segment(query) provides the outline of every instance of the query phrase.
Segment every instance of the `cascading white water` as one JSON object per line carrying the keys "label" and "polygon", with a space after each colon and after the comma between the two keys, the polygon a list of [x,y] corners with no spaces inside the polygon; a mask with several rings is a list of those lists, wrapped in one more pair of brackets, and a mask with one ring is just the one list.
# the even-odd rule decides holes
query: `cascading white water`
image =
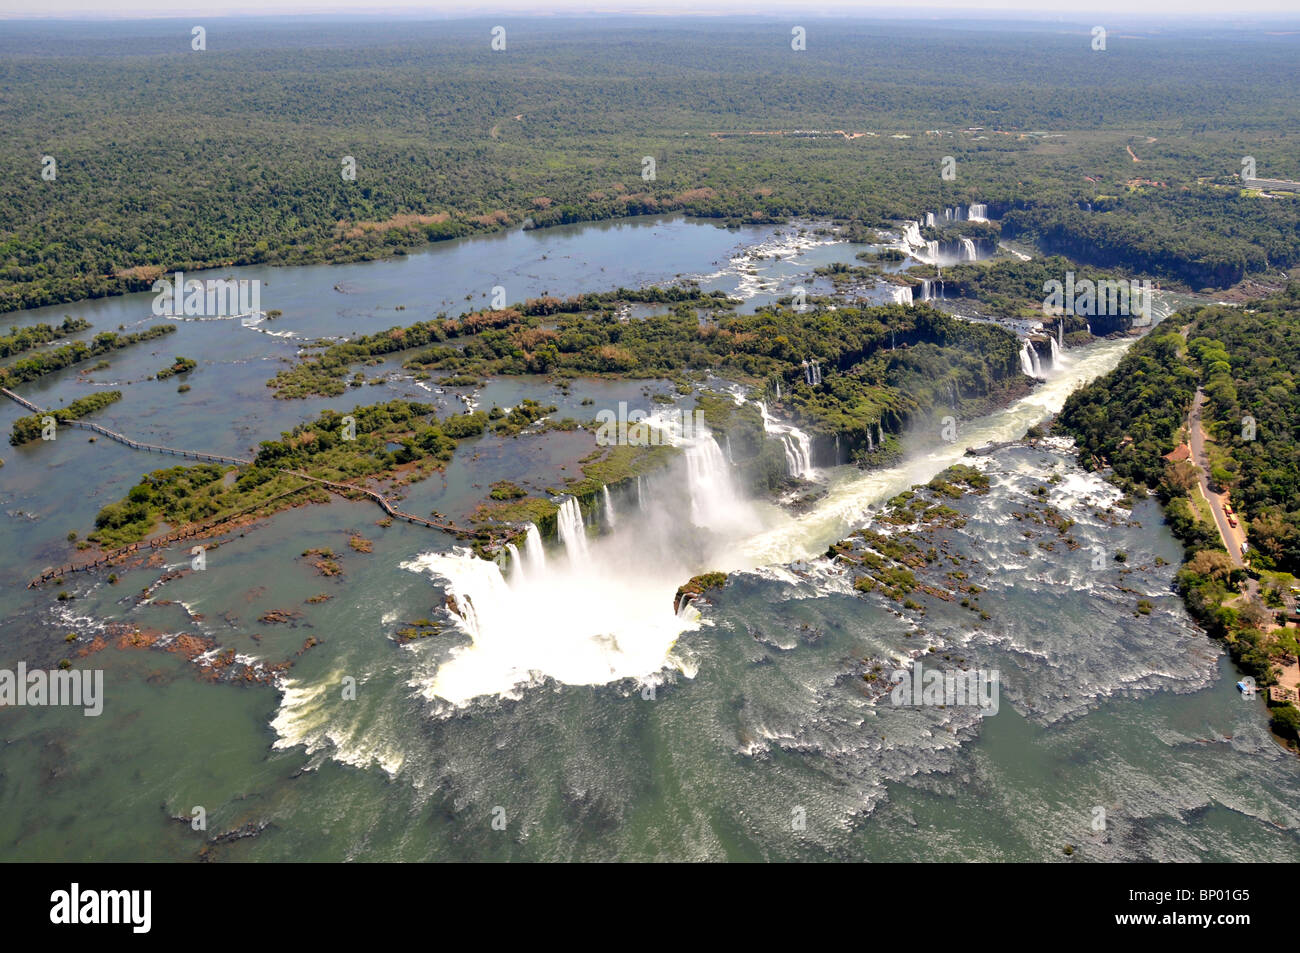
{"label": "cascading white water", "polygon": [[966,238],[961,238],[961,253],[960,257],[962,261],[973,261],[977,260],[977,254],[976,247],[972,239]]}
{"label": "cascading white water", "polygon": [[1041,377],[1040,360],[1030,340],[1026,338],[1023,343],[1020,353],[1020,359],[1022,371],[1026,376]]}
{"label": "cascading white water", "polygon": [[926,243],[920,232],[920,222],[909,220],[903,223],[902,234],[903,240],[909,248],[925,247]]}
{"label": "cascading white water", "polygon": [[926,302],[932,300],[932,280],[924,277],[921,281],[921,301]]}
{"label": "cascading white water", "polygon": [[813,479],[816,475],[811,458],[811,441],[808,435],[794,426],[779,422],[769,413],[764,403],[760,402],[758,405],[766,433],[781,440],[785,453],[788,476],[804,479]]}
{"label": "cascading white water", "polygon": [[535,575],[545,571],[546,565],[546,556],[540,533],[536,525],[530,522],[527,526],[525,536],[525,550],[527,561],[527,571]]}
{"label": "cascading white water", "polygon": [[645,512],[646,507],[643,492],[643,476],[638,473],[637,480],[637,496],[638,508],[641,512]]}
{"label": "cascading white water", "polygon": [[926,242],[926,258],[933,263],[937,263],[940,253],[940,245],[939,241],[935,240]]}
{"label": "cascading white water", "polygon": [[606,526],[611,529],[616,526],[616,518],[611,496],[608,485],[603,486],[604,517]]}
{"label": "cascading white water", "polygon": [[560,538],[563,543],[571,565],[585,564],[589,559],[588,543],[581,510],[576,499],[570,496],[561,504],[557,517],[557,527]]}
{"label": "cascading white water", "polygon": [[[566,559],[546,568],[530,542],[525,548],[526,580],[507,584],[495,563],[478,558],[468,550],[421,554],[401,567],[433,576],[448,594],[447,609],[455,625],[472,641],[434,659],[412,676],[411,686],[428,698],[464,705],[481,696],[511,696],[546,677],[566,685],[598,685],[654,678],[666,668],[694,678],[696,664],[688,650],[675,649],[683,632],[700,628],[698,614],[689,609],[678,615],[673,612],[673,594],[682,581],[703,570],[735,571],[812,559],[858,524],[868,509],[961,460],[965,446],[1017,439],[1029,424],[1059,410],[1069,392],[1113,368],[1133,341],[1127,337],[1078,349],[1070,367],[1010,406],[965,424],[960,442],[922,441],[897,465],[865,471],[842,467],[833,472],[827,495],[798,516],[777,511],[746,509],[747,519],[731,533],[712,534],[716,549],[702,558],[686,556],[675,542],[681,531],[677,510],[656,508],[653,518],[625,517],[616,534],[591,541],[593,559],[584,567],[573,567]],[[714,443],[715,471],[705,466],[692,482],[710,474],[729,477]],[[667,543],[663,546],[645,546],[648,532]],[[883,442],[883,427],[876,425],[877,441]]]}
{"label": "cascading white water", "polygon": [[687,469],[687,487],[690,504],[690,520],[693,525],[721,532],[734,531],[739,527],[753,525],[753,511],[741,495],[732,478],[731,468],[727,463],[717,442],[711,434],[705,433],[683,444],[684,456]]}
{"label": "cascading white water", "polygon": [[925,221],[924,223],[926,227],[935,227],[936,223],[935,215],[932,211],[925,214]]}
{"label": "cascading white water", "polygon": [[978,204],[972,204],[969,208],[967,219],[973,222],[987,222],[987,205],[982,203]]}
{"label": "cascading white water", "polygon": [[1060,352],[1056,338],[1048,336],[1050,348],[1050,362],[1052,369],[1060,368]]}
{"label": "cascading white water", "polygon": [[[676,615],[672,597],[683,581],[704,570],[741,571],[813,559],[858,524],[870,508],[961,460],[966,446],[1018,439],[1029,425],[1058,410],[1076,387],[1114,368],[1133,340],[1126,337],[1076,349],[1068,366],[1012,405],[964,424],[961,441],[950,442],[916,436],[907,456],[896,465],[864,471],[848,467],[831,470],[827,494],[800,514],[749,506],[734,492],[705,493],[703,483],[730,485],[730,475],[712,438],[695,438],[699,457],[715,461],[688,476],[692,499],[716,511],[730,494],[740,515],[733,530],[708,534],[709,550],[690,555],[682,541],[685,509],[653,505],[652,490],[672,480],[647,482],[644,501],[652,515],[623,514],[618,532],[591,540],[592,559],[580,568],[563,559],[546,564],[536,527],[528,527],[524,555],[525,579],[507,584],[497,565],[463,549],[423,554],[401,565],[404,570],[430,574],[447,593],[447,613],[470,642],[424,657],[410,684],[425,697],[461,706],[483,696],[517,697],[522,688],[548,678],[565,685],[606,685],[625,679],[654,679],[667,668],[694,678],[696,665],[689,647],[678,647],[683,632],[699,629],[699,615],[690,608]],[[876,424],[876,447],[884,443],[883,426]],[[684,458],[666,476],[687,464]]]}
{"label": "cascading white water", "polygon": [[892,286],[891,291],[894,302],[905,305],[910,305],[914,303],[913,296],[913,292],[911,286]]}
{"label": "cascading white water", "polygon": [[506,543],[506,550],[510,557],[510,578],[512,583],[522,581],[524,578],[525,571],[522,558],[518,549],[513,543]]}

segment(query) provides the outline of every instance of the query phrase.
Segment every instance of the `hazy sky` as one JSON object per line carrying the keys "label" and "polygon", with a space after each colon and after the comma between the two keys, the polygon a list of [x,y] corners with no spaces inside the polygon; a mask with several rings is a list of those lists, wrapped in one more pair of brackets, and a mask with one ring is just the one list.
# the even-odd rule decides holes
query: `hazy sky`
{"label": "hazy sky", "polygon": [[746,12],[778,14],[797,13],[807,17],[840,14],[932,16],[944,10],[986,14],[1001,12],[1038,17],[1066,14],[1072,19],[1089,19],[1103,13],[1119,13],[1126,19],[1209,17],[1239,20],[1252,12],[1300,20],[1297,0],[1133,0],[1098,0],[1092,4],[1075,0],[939,0],[927,4],[852,0],[371,0],[219,0],[42,0],[34,5],[30,0],[0,0],[0,17],[94,16],[101,17],[146,16],[218,16],[222,15],[320,13],[399,13],[404,15],[459,16],[507,12],[543,14],[581,12],[627,12],[657,15]]}

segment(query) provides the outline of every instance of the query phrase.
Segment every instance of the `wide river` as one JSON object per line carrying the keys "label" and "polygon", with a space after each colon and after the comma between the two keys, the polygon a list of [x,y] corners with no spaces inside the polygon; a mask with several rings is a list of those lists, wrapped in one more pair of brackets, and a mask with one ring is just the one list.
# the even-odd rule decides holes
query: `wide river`
{"label": "wide river", "polygon": [[[821,555],[897,493],[960,460],[965,446],[1017,439],[1082,383],[1114,367],[1128,344],[1108,341],[1073,351],[1026,399],[961,427],[956,442],[913,433],[904,466],[824,471],[828,494],[799,517],[739,493],[716,467],[690,454],[631,496],[616,495],[586,547],[553,545],[506,582],[494,566],[456,553],[442,533],[403,524],[381,529],[372,503],[292,509],[208,551],[205,571],[167,576],[190,565],[186,548],[118,578],[76,573],[62,587],[24,588],[41,567],[68,561],[68,533],[88,533],[97,511],[165,461],[68,429],[54,442],[4,449],[0,483],[0,669],[49,666],[102,638],[76,667],[104,671],[103,715],[56,707],[1,708],[0,858],[35,860],[229,860],[762,859],[1011,860],[1085,860],[1300,860],[1300,763],[1270,740],[1263,705],[1238,695],[1227,657],[1187,617],[1171,585],[1181,552],[1150,500],[1126,509],[1115,490],[1078,467],[1066,445],[1012,446],[977,460],[992,488],[948,503],[963,517],[931,540],[977,586],[985,619],[955,604],[929,599],[924,616],[852,587]],[[352,265],[232,269],[220,274],[262,279],[262,306],[284,316],[253,328],[236,321],[178,322],[176,334],[110,355],[110,367],[79,376],[77,367],[18,390],[47,407],[111,386],[125,397],[94,419],[151,442],[240,455],[320,410],[408,395],[460,411],[460,400],[401,374],[400,361],[365,371],[380,382],[335,400],[274,401],[264,383],[310,339],[373,331],[485,305],[497,285],[511,299],[661,283],[683,275],[745,298],[747,309],[771,300],[818,265],[853,261],[857,247],[769,226],[729,231],[680,218],[568,227],[447,243],[397,260]],[[446,474],[410,488],[407,510],[462,514],[500,478],[560,479],[591,436],[483,438],[459,451]],[[864,690],[864,665],[915,659],[999,673],[997,713],[962,707],[896,707]],[[538,378],[494,381],[474,395],[482,407],[535,396],[580,419],[620,400],[644,407],[656,383],[577,382],[567,393]],[[155,324],[146,294],[0,316],[0,328],[84,316],[99,331]],[[229,652],[242,661],[294,664],[267,684],[205,679],[200,663]],[[675,587],[706,568],[734,572],[699,612],[672,613]],[[197,359],[189,393],[150,377],[177,354]],[[334,550],[344,574],[324,579],[301,555],[314,547]],[[166,635],[152,648],[119,644],[114,622]],[[426,617],[444,625],[440,633],[402,646],[396,631]],[[1038,519],[1047,509],[1073,520],[1071,551]],[[476,602],[473,624],[444,614],[446,591]],[[204,639],[208,655],[189,659],[181,633]],[[374,542],[369,554],[348,547],[353,532]],[[2,401],[0,428],[24,412]]]}

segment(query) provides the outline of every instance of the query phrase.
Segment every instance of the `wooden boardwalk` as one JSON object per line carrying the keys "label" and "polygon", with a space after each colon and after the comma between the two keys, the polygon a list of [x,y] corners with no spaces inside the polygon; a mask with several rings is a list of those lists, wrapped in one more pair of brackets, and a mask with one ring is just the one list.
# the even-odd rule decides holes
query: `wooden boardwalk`
{"label": "wooden boardwalk", "polygon": [[[195,524],[150,540],[138,542],[112,551],[89,563],[71,564],[45,570],[28,584],[32,588],[71,572],[88,571],[110,564],[139,551],[143,545],[155,550],[181,540],[205,534],[223,524],[256,511],[271,503],[306,489],[304,485],[243,509],[204,523]],[[377,503],[389,517],[443,531],[461,537],[472,535],[471,531],[448,521],[425,518],[397,509],[387,497],[375,490],[353,484],[319,478],[300,471],[286,468],[276,468],[279,472],[319,485],[341,496],[365,496]],[[140,442],[97,424],[79,420],[66,420],[58,423],[91,431],[136,450],[237,466],[251,466],[255,460]],[[6,388],[0,387],[0,393],[36,414],[50,413]]]}

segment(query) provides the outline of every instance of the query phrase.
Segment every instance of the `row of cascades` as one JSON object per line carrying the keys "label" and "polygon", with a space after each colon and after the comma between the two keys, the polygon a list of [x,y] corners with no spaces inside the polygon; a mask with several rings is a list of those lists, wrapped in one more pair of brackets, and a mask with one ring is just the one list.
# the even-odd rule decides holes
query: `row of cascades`
{"label": "row of cascades", "polygon": [[805,433],[792,425],[781,423],[769,413],[765,403],[759,402],[758,407],[762,418],[765,433],[779,439],[784,447],[788,475],[799,479],[812,480],[817,476],[812,463],[812,449],[811,438]]}
{"label": "row of cascades", "polygon": [[[906,285],[892,285],[889,290],[895,304],[911,305],[917,302],[928,302],[943,296],[942,279],[922,278],[919,285],[914,286]],[[939,296],[935,292],[936,286],[939,290]]]}
{"label": "row of cascades", "polygon": [[[733,478],[731,460],[712,434],[705,433],[682,443],[690,521],[696,527],[726,531],[746,504]],[[816,480],[818,474],[813,462],[812,438],[806,432],[773,416],[764,402],[757,402],[765,433],[780,441],[785,453],[787,475],[802,480]],[[572,495],[561,500],[556,519],[556,531],[570,567],[588,566],[591,562],[588,528],[579,501]],[[510,561],[511,583],[538,579],[547,572],[547,556],[539,528],[531,522],[526,525],[523,552],[512,542],[505,547]],[[600,504],[600,521],[606,533],[618,525],[619,519],[609,487],[603,486]],[[644,514],[646,508],[646,477],[637,475],[635,496],[637,508]],[[870,450],[884,441],[883,429],[878,422],[875,435],[868,431],[867,440]],[[817,367],[816,376],[820,381],[820,371]]]}
{"label": "row of cascades", "polygon": [[1058,322],[1056,335],[1034,335],[1025,338],[1019,355],[1022,371],[1027,376],[1041,379],[1045,377],[1047,371],[1062,367],[1062,357],[1064,350],[1064,322]]}
{"label": "row of cascades", "polygon": [[[926,263],[937,264],[943,252],[940,243],[936,240],[925,240],[920,231],[921,224],[913,220],[908,220],[903,223],[901,231],[903,245],[908,253]],[[974,239],[963,237],[958,240],[951,254],[959,261],[978,261],[978,250]],[[933,212],[927,214],[932,217]]]}

